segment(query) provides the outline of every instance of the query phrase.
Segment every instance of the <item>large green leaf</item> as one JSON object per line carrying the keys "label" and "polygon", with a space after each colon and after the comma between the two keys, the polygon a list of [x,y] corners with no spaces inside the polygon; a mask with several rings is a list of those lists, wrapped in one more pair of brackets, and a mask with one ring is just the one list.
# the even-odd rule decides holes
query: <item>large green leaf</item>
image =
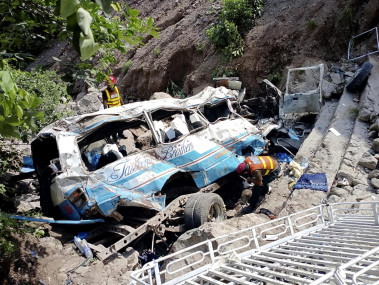
{"label": "large green leaf", "polygon": [[89,30],[89,32],[87,36],[84,36],[81,32],[80,36],[79,43],[81,59],[83,60],[87,60],[88,59],[99,49],[99,45],[94,41],[93,35],[91,30]]}
{"label": "large green leaf", "polygon": [[111,6],[112,2],[112,0],[96,0],[96,3],[108,14],[110,11]]}
{"label": "large green leaf", "polygon": [[[68,17],[67,18],[67,30],[73,32],[78,26],[77,13],[74,13],[74,14]],[[59,58],[58,60],[60,61]]]}
{"label": "large green leaf", "polygon": [[65,18],[69,17],[70,16],[76,12],[80,2],[79,0],[61,0],[60,11],[61,15]]}
{"label": "large green leaf", "polygon": [[7,100],[4,100],[1,105],[2,105],[3,109],[3,113],[5,118],[7,118],[9,116],[10,112],[10,108],[9,104]]}
{"label": "large green leaf", "polygon": [[11,92],[14,88],[15,86],[10,73],[9,71],[3,71],[2,74],[2,79],[0,83],[2,90],[6,93],[7,93]]}
{"label": "large green leaf", "polygon": [[17,116],[20,120],[21,119],[23,115],[23,111],[21,107],[18,105],[17,104],[16,109]]}
{"label": "large green leaf", "polygon": [[128,12],[129,15],[133,17],[138,17],[139,13],[139,10],[133,9],[129,9]]}
{"label": "large green leaf", "polygon": [[81,8],[80,7],[77,11],[76,15],[77,19],[77,22],[82,32],[85,36],[88,36],[91,31],[90,26],[91,26],[92,18],[90,14],[85,9]]}

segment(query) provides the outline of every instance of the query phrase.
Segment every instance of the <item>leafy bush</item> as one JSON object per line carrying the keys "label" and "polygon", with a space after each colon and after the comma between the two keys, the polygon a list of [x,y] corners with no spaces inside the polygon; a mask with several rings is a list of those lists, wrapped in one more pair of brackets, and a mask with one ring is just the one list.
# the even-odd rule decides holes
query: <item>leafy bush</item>
{"label": "leafy bush", "polygon": [[218,49],[222,50],[227,60],[231,60],[233,57],[237,57],[243,54],[243,41],[241,36],[238,32],[237,28],[234,23],[224,20],[208,29],[206,33],[207,33],[208,38],[216,47]]}
{"label": "leafy bush", "polygon": [[0,1],[0,15],[2,15],[0,21],[0,50],[5,50],[13,52],[25,52],[37,55],[44,49],[48,47],[52,38],[56,38],[59,33],[62,29],[62,21],[54,15],[54,8],[53,6],[55,1],[51,0],[14,0],[10,1]]}
{"label": "leafy bush", "polygon": [[44,121],[43,113],[35,109],[40,105],[41,101],[35,94],[30,94],[25,90],[18,87],[15,83],[12,70],[4,60],[0,60],[0,135],[4,137],[12,137],[21,138],[21,131],[37,130],[36,120]]}
{"label": "leafy bush", "polygon": [[263,10],[263,0],[223,0],[223,9],[220,15],[220,22],[207,30],[207,35],[209,39],[217,48],[222,50],[227,60],[231,60],[233,57],[237,57],[243,55],[243,37],[246,35],[253,25],[256,18],[260,16]]}
{"label": "leafy bush", "polygon": [[238,30],[241,35],[245,35],[248,31],[251,26],[252,22],[253,15],[252,11],[249,7],[247,2],[243,0],[223,0],[224,7],[221,14],[221,18],[230,22],[234,23]]}
{"label": "leafy bush", "polygon": [[66,89],[67,83],[63,82],[59,76],[53,71],[32,70],[31,72],[17,70],[13,70],[13,74],[16,84],[28,92],[37,96],[41,100],[42,104],[37,109],[45,114],[45,123],[39,122],[38,124],[40,128],[51,123],[61,118],[71,115],[71,111],[66,106],[71,97],[67,93]]}

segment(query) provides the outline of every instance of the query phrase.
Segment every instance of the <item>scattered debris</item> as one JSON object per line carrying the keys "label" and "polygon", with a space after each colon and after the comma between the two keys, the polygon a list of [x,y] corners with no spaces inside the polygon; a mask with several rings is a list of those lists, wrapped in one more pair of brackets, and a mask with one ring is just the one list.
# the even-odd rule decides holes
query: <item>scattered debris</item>
{"label": "scattered debris", "polygon": [[214,86],[215,88],[223,86],[232,90],[241,90],[242,88],[242,83],[243,82],[239,81],[239,77],[221,77],[217,78],[213,78]]}
{"label": "scattered debris", "polygon": [[276,215],[269,210],[265,208],[260,208],[259,212],[258,213],[267,215],[270,219],[276,219]]}

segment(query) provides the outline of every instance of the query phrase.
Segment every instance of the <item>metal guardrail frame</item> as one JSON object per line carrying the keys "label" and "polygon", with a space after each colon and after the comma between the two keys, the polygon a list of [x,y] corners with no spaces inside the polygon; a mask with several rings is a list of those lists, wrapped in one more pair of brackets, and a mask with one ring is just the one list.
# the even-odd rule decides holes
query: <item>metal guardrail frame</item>
{"label": "metal guardrail frame", "polygon": [[[350,61],[359,59],[365,57],[369,55],[374,54],[379,52],[379,42],[378,31],[377,27],[375,27],[362,33],[352,37],[349,41],[348,48],[348,60]],[[350,56],[351,44],[354,39],[358,37],[368,33],[372,31],[375,31],[376,37],[377,46],[377,50],[363,55],[352,58]]]}
{"label": "metal guardrail frame", "polygon": [[[147,263],[141,269],[134,271],[131,275],[134,284],[152,285],[171,284],[199,284],[191,281],[201,275],[203,280],[207,280],[206,273],[222,274],[214,269],[225,267],[226,262],[232,262],[229,257],[233,255],[237,260],[245,259],[252,255],[257,256],[261,253],[278,246],[287,243],[289,248],[296,247],[293,241],[321,230],[340,224],[349,223],[358,227],[368,221],[379,229],[379,202],[344,202],[346,203],[324,204],[262,224],[204,241],[169,255]],[[344,271],[348,272],[349,276],[353,274],[352,267],[354,267],[354,280],[358,280],[364,274],[378,266],[378,261],[373,261],[365,267],[358,264],[364,259],[379,253],[379,245],[375,239],[376,248],[349,260],[343,258],[346,262],[340,266],[333,272],[329,271],[311,284],[321,284],[325,281],[333,279],[338,284],[344,284]],[[352,250],[351,256],[356,256],[362,250]],[[279,238],[269,243],[267,236]],[[328,246],[324,246],[326,250],[320,254],[328,254]],[[332,240],[330,249],[335,250]],[[200,255],[197,259],[191,260],[195,255]],[[296,283],[297,278],[292,275],[292,279]],[[224,283],[210,283],[204,282],[208,284],[226,284]],[[237,284],[255,284],[246,282]],[[331,260],[330,264],[335,264]]]}

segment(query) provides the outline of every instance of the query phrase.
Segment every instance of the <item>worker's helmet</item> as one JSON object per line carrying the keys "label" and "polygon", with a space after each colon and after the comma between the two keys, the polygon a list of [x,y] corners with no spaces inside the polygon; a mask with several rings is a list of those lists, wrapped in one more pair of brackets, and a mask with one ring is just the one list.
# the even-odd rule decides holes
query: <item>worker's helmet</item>
{"label": "worker's helmet", "polygon": [[245,164],[246,163],[240,163],[237,168],[236,172],[239,173],[239,174],[244,172],[246,167]]}
{"label": "worker's helmet", "polygon": [[109,76],[106,80],[107,85],[110,86],[111,86],[111,83],[109,82],[112,82],[114,86],[116,84],[116,80],[114,76]]}

